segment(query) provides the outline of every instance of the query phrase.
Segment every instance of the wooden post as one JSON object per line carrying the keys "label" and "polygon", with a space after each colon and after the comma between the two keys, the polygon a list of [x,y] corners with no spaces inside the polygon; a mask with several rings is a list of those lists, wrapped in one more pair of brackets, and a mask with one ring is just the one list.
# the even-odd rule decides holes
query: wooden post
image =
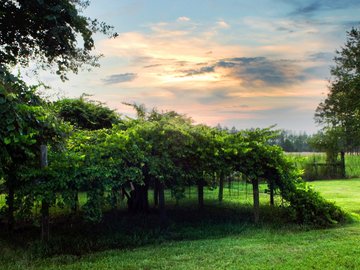
{"label": "wooden post", "polygon": [[341,173],[343,178],[347,177],[346,176],[345,165],[345,152],[343,151],[340,152],[341,156]]}
{"label": "wooden post", "polygon": [[154,184],[154,205],[156,208],[159,204],[159,183],[157,179],[155,179]]}
{"label": "wooden post", "polygon": [[218,198],[219,202],[222,202],[223,201],[223,197],[224,181],[224,173],[222,172],[220,173],[219,184],[219,191]]}
{"label": "wooden post", "polygon": [[231,181],[232,181],[231,177],[227,177],[228,183],[229,196],[231,196],[231,191],[232,185]]}
{"label": "wooden post", "polygon": [[201,178],[201,180],[198,180],[198,203],[199,209],[202,209],[204,205],[204,182]]}
{"label": "wooden post", "polygon": [[165,201],[165,196],[164,192],[165,186],[164,188],[164,183],[159,181],[158,183],[159,201],[159,210],[161,225],[164,226],[165,226],[166,222],[166,218]]}
{"label": "wooden post", "polygon": [[[41,240],[46,243],[49,239],[49,202],[45,199],[42,200],[41,215]],[[47,146],[45,145],[41,145],[40,148],[40,152],[41,156],[40,163],[41,168],[43,169],[48,166],[47,151]]]}
{"label": "wooden post", "polygon": [[258,223],[259,219],[259,181],[256,177],[255,179],[252,179],[253,193],[253,197],[254,215],[254,222],[257,223]]}

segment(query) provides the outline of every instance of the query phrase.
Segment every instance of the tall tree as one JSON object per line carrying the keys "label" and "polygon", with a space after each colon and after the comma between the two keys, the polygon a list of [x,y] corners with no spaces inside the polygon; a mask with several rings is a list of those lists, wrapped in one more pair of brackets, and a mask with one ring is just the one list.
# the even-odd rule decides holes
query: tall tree
{"label": "tall tree", "polygon": [[331,78],[329,88],[329,92],[325,100],[318,105],[315,115],[315,120],[319,123],[324,125],[326,130],[330,130],[336,128],[338,134],[338,138],[342,142],[338,144],[343,146],[340,152],[351,151],[360,146],[360,28],[352,28],[347,34],[347,40],[344,46],[340,50],[336,51],[336,56],[334,59],[335,64],[331,69]]}

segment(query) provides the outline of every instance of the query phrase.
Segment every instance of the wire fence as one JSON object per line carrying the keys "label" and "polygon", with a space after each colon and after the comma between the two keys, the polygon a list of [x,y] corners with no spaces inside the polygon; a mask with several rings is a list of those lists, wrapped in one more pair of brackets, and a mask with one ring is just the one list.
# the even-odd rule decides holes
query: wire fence
{"label": "wire fence", "polygon": [[[232,180],[224,182],[223,195],[223,202],[228,202],[233,204],[246,205],[252,205],[253,201],[252,186],[250,183],[240,180]],[[188,206],[197,204],[198,198],[198,191],[197,186],[192,185],[184,188],[181,193],[183,195],[179,196],[173,190],[167,189],[165,191],[165,201],[167,206]],[[204,186],[204,205],[210,205],[219,203],[219,187]],[[59,194],[59,200],[55,205],[51,207],[50,212],[51,215],[59,215],[68,214],[72,212],[71,206],[64,206],[61,201],[61,197]],[[260,194],[260,203],[265,204],[269,204],[270,198],[268,191],[267,193],[268,187],[266,183],[262,183],[259,187]],[[87,192],[80,192],[78,196],[79,200],[79,210],[87,203]],[[41,211],[41,201],[37,202],[34,202],[33,211],[33,216],[39,216]],[[148,199],[150,208],[154,206],[154,192],[151,188],[148,192]],[[127,199],[119,200],[117,207],[119,209],[127,209]],[[5,194],[0,194],[0,208],[6,205]],[[275,204],[279,206],[282,202],[280,196],[275,196]]]}
{"label": "wire fence", "polygon": [[[337,161],[330,163],[327,162],[325,153],[300,152],[298,153],[287,153],[293,160],[294,164],[300,169],[304,170],[304,179],[307,180],[334,179],[339,179],[343,178],[343,166],[339,156]],[[353,178],[360,177],[360,155],[358,154],[347,153],[345,156],[345,178]]]}

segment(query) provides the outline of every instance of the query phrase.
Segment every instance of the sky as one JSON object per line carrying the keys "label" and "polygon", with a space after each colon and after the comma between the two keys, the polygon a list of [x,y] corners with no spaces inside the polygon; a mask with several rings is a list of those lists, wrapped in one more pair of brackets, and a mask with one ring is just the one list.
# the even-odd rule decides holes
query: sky
{"label": "sky", "polygon": [[356,0],[242,0],[191,0],[93,0],[83,14],[110,23],[119,35],[115,40],[101,35],[95,35],[96,52],[104,55],[100,61],[101,67],[69,76],[69,81],[63,83],[55,75],[40,71],[39,78],[53,89],[54,95],[78,97],[83,93],[92,95],[91,99],[102,101],[112,108],[125,115],[134,116],[134,112],[122,102],[143,104],[150,109],[154,107],[160,110],[173,110],[191,117],[197,123],[203,123],[213,126],[219,125],[241,129],[256,127],[264,128],[276,124],[278,128],[300,132],[315,133],[319,128],[313,118],[316,107],[326,96],[330,70],[336,50],[341,48],[346,40],[346,31],[360,26],[360,1]]}

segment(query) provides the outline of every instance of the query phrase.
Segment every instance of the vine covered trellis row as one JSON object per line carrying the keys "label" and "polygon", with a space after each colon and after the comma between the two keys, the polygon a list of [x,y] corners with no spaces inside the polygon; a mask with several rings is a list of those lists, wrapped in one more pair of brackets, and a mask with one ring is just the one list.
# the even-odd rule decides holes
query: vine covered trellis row
{"label": "vine covered trellis row", "polygon": [[[342,221],[345,217],[344,213],[337,207],[321,198],[318,194],[305,186],[301,179],[301,173],[285,155],[280,147],[268,144],[269,139],[277,134],[270,129],[258,129],[232,132],[203,125],[195,125],[190,118],[172,111],[168,112],[148,111],[142,106],[132,105],[138,113],[138,117],[122,119],[102,104],[88,101],[82,97],[78,100],[65,100],[52,103],[41,99],[36,93],[35,88],[30,88],[21,80],[3,74],[0,86],[1,109],[4,121],[1,122],[1,170],[2,186],[6,196],[6,204],[3,209],[10,231],[14,227],[15,217],[32,218],[34,204],[41,202],[43,220],[47,220],[48,208],[55,205],[69,206],[76,213],[80,206],[86,220],[93,222],[100,222],[105,209],[116,208],[122,198],[126,200],[129,210],[134,213],[147,212],[150,206],[149,197],[151,196],[160,214],[160,219],[166,224],[166,189],[178,202],[186,196],[186,188],[190,186],[195,190],[200,210],[206,203],[204,199],[208,189],[217,189],[217,200],[222,201],[225,192],[233,192],[231,186],[241,177],[245,187],[246,197],[252,198],[254,209],[254,221],[259,222],[259,194],[264,188],[259,184],[264,183],[273,204],[273,194],[280,194],[292,210],[294,220],[301,223],[312,223],[323,226]],[[40,150],[43,144],[48,146],[48,166],[40,166]],[[82,194],[86,194],[87,200],[81,205],[78,198]],[[98,125],[88,125],[83,121],[98,121]],[[252,186],[252,194],[247,194],[247,185]],[[83,112],[86,117],[79,118],[79,110]]]}

